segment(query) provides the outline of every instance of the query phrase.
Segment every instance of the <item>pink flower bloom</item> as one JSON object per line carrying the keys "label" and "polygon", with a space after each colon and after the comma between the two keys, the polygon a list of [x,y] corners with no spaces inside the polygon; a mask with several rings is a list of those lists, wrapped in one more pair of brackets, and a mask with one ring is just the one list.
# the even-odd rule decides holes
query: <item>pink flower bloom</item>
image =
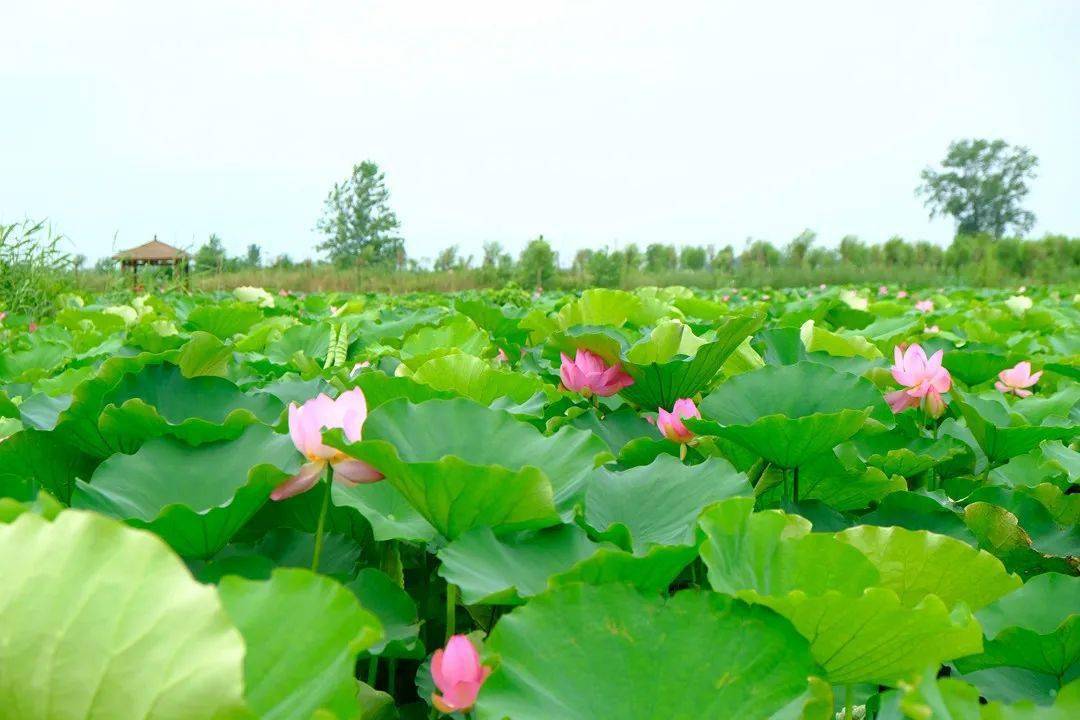
{"label": "pink flower bloom", "polygon": [[908,297],[908,292],[905,290],[899,290],[897,293],[897,298],[900,299],[904,299]]}
{"label": "pink flower bloom", "polygon": [[481,686],[490,674],[492,670],[482,665],[477,651],[465,635],[453,635],[448,641],[445,649],[436,650],[432,657],[431,674],[435,685],[442,694],[432,693],[433,704],[439,711],[447,714],[459,711],[467,711],[474,705]]}
{"label": "pink flower bloom", "polygon": [[920,300],[915,303],[915,309],[920,312],[929,313],[934,311],[934,305],[932,301],[928,300]]}
{"label": "pink flower bloom", "polygon": [[290,434],[295,446],[308,460],[297,475],[281,483],[270,495],[273,500],[278,501],[303,493],[317,484],[327,464],[333,467],[335,481],[349,486],[381,480],[384,475],[363,461],[351,458],[340,451],[322,443],[322,430],[340,428],[351,443],[361,440],[361,430],[367,414],[366,401],[361,389],[355,388],[342,394],[334,401],[323,393],[300,406],[290,403],[288,421]]}
{"label": "pink flower bloom", "polygon": [[722,301],[726,303],[727,302],[730,300],[730,295],[725,294],[725,295],[722,296]]}
{"label": "pink flower bloom", "polygon": [[884,296],[888,295],[888,290],[887,286],[883,285],[882,284],[879,288],[878,293],[880,296]]}
{"label": "pink flower bloom", "polygon": [[504,350],[505,349],[500,348],[497,355],[495,359],[496,363],[503,364],[508,363],[508,358]]}
{"label": "pink flower bloom", "polygon": [[289,291],[283,288],[279,289],[279,296],[283,297],[287,297],[289,295]]}
{"label": "pink flower bloom", "polygon": [[561,361],[560,376],[564,387],[573,392],[578,392],[587,398],[592,394],[605,397],[613,395],[623,388],[633,384],[633,379],[623,371],[619,363],[609,366],[598,355],[588,350],[578,348],[573,362],[565,353],[561,353]]}
{"label": "pink flower bloom", "polygon": [[0,311],[0,322],[3,322],[7,315],[7,311]]}
{"label": "pink flower bloom", "polygon": [[943,350],[939,350],[928,358],[919,344],[913,344],[904,351],[898,346],[894,350],[894,364],[891,369],[892,377],[905,388],[888,394],[886,400],[894,412],[898,413],[910,407],[915,407],[922,401],[926,410],[934,417],[939,417],[944,410],[944,403],[941,394],[951,389],[951,374],[942,366]]}
{"label": "pink flower bloom", "polygon": [[687,443],[695,437],[694,433],[686,427],[682,420],[688,418],[701,419],[700,413],[691,399],[684,398],[676,401],[671,413],[660,407],[656,423],[661,433],[666,439],[679,443]]}
{"label": "pink flower bloom", "polygon": [[30,322],[28,326],[28,331],[29,333],[33,333],[37,331],[38,329],[38,325],[34,322]]}
{"label": "pink flower bloom", "polygon": [[1005,394],[1014,394],[1020,397],[1029,397],[1033,391],[1026,389],[1034,386],[1042,375],[1042,371],[1031,373],[1031,364],[1027,361],[1023,361],[1014,366],[999,373],[999,381],[995,381],[995,388]]}

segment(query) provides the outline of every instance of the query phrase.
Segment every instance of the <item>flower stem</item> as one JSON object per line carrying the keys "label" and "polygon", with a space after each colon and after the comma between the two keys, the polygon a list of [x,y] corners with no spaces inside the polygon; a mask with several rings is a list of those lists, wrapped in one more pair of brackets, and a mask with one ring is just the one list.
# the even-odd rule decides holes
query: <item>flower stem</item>
{"label": "flower stem", "polygon": [[849,684],[845,686],[845,715],[844,713],[845,720],[852,720],[853,716],[853,690],[852,685]]}
{"label": "flower stem", "polygon": [[318,520],[315,539],[311,568],[312,572],[317,572],[322,548],[326,516],[328,511],[330,500],[333,478],[333,466],[327,465],[326,471],[324,496]]}
{"label": "flower stem", "polygon": [[793,481],[792,486],[793,504],[797,505],[799,501],[799,468],[797,465],[793,470]]}
{"label": "flower stem", "polygon": [[456,624],[456,603],[457,589],[454,584],[448,582],[447,587],[446,620],[446,642],[455,634]]}

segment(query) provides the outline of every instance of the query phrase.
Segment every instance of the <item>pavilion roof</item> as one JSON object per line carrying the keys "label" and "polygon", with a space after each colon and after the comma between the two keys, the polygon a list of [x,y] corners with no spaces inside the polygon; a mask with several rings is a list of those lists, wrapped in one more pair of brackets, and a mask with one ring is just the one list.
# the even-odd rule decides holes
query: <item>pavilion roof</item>
{"label": "pavilion roof", "polygon": [[118,252],[113,258],[120,260],[166,261],[170,260],[185,259],[190,256],[184,251],[159,241],[155,238],[151,241],[137,247]]}

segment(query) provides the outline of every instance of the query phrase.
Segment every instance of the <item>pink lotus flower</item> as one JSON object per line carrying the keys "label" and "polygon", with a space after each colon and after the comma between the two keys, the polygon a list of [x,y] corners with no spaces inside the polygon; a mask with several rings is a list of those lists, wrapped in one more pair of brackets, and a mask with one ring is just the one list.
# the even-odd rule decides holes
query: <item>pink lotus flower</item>
{"label": "pink lotus flower", "polygon": [[1027,397],[1032,395],[1032,391],[1027,389],[1035,385],[1041,376],[1042,370],[1031,374],[1031,363],[1023,360],[1013,367],[1002,371],[998,374],[999,380],[995,382],[995,388],[1005,394],[1014,394],[1019,397]]}
{"label": "pink lotus flower", "polygon": [[4,322],[3,321],[7,316],[7,312],[5,311],[0,311],[0,322]]}
{"label": "pink lotus flower", "polygon": [[682,420],[688,418],[701,419],[700,413],[691,399],[685,398],[676,401],[671,412],[660,407],[656,423],[662,435],[668,440],[679,443],[688,443],[695,437],[694,433],[686,427]]}
{"label": "pink lotus flower", "polygon": [[271,494],[272,500],[279,501],[303,493],[316,485],[328,462],[333,468],[335,481],[349,486],[381,480],[384,475],[365,462],[351,458],[335,448],[322,444],[322,430],[340,428],[351,443],[361,440],[361,430],[367,415],[366,401],[360,387],[341,394],[335,401],[323,393],[300,406],[290,403],[288,423],[291,437],[297,449],[310,461],[303,465],[297,475],[281,483]]}
{"label": "pink lotus flower", "polygon": [[915,303],[915,309],[920,312],[926,313],[930,313],[934,311],[934,303],[930,300],[920,300]]}
{"label": "pink lotus flower", "polygon": [[290,294],[288,290],[281,288],[278,293],[280,297],[286,297]]}
{"label": "pink lotus flower", "polygon": [[904,299],[908,297],[908,292],[905,290],[899,290],[897,293],[897,298],[900,299]]}
{"label": "pink lotus flower", "polygon": [[593,394],[604,397],[613,395],[623,388],[633,384],[633,379],[623,371],[619,363],[609,366],[598,355],[588,350],[578,348],[573,362],[565,353],[561,353],[560,377],[565,388],[588,397]]}
{"label": "pink lotus flower", "polygon": [[28,331],[29,333],[33,333],[37,331],[38,329],[38,325],[34,322],[30,322],[28,326]]}
{"label": "pink lotus flower", "polygon": [[505,364],[509,362],[508,357],[505,352],[503,348],[499,348],[499,350],[494,362],[498,364]]}
{"label": "pink lotus flower", "polygon": [[722,301],[726,303],[727,302],[730,300],[730,295],[725,294],[725,295],[722,296]]}
{"label": "pink lotus flower", "polygon": [[491,673],[491,669],[482,665],[477,651],[465,635],[453,635],[448,641],[445,649],[436,650],[432,657],[431,672],[435,686],[442,694],[432,693],[432,702],[438,710],[447,714],[460,711],[467,711],[474,705],[481,686]]}
{"label": "pink lotus flower", "polygon": [[944,410],[945,405],[941,395],[951,389],[951,374],[942,366],[943,350],[939,350],[928,358],[919,344],[913,344],[904,351],[898,346],[894,350],[894,364],[891,370],[893,378],[905,388],[886,395],[886,400],[895,414],[908,408],[918,406],[921,400],[927,412],[933,417],[939,417]]}
{"label": "pink lotus flower", "polygon": [[888,290],[887,286],[883,285],[881,285],[878,290],[879,297],[880,296],[884,296],[888,295]]}

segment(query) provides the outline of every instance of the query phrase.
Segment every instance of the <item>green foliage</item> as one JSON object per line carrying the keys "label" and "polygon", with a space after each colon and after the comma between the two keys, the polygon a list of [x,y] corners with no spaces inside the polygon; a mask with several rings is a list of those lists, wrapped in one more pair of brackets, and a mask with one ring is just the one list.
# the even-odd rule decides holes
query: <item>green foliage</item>
{"label": "green foliage", "polygon": [[375,265],[398,267],[404,263],[404,242],[397,234],[400,223],[396,215],[389,207],[389,192],[385,186],[385,176],[376,164],[369,160],[354,166],[350,177],[341,183],[335,184],[325,200],[323,215],[315,227],[326,237],[317,248],[326,253],[331,261],[338,266]]}
{"label": "green foliage", "polygon": [[1012,229],[1020,233],[1026,232],[1034,225],[1035,215],[1020,205],[1029,191],[1027,182],[1034,177],[1038,160],[1027,148],[1010,146],[1002,140],[973,139],[956,141],[951,144],[941,170],[927,168],[921,174],[923,182],[917,191],[931,211],[931,217],[944,214],[954,218],[959,235],[986,233],[995,238],[1001,238]]}
{"label": "green foliage", "polygon": [[28,221],[0,226],[0,313],[25,316],[31,321],[50,314],[56,298],[70,286],[65,272],[71,268],[71,258],[59,248],[64,236],[56,234],[43,222]]}

